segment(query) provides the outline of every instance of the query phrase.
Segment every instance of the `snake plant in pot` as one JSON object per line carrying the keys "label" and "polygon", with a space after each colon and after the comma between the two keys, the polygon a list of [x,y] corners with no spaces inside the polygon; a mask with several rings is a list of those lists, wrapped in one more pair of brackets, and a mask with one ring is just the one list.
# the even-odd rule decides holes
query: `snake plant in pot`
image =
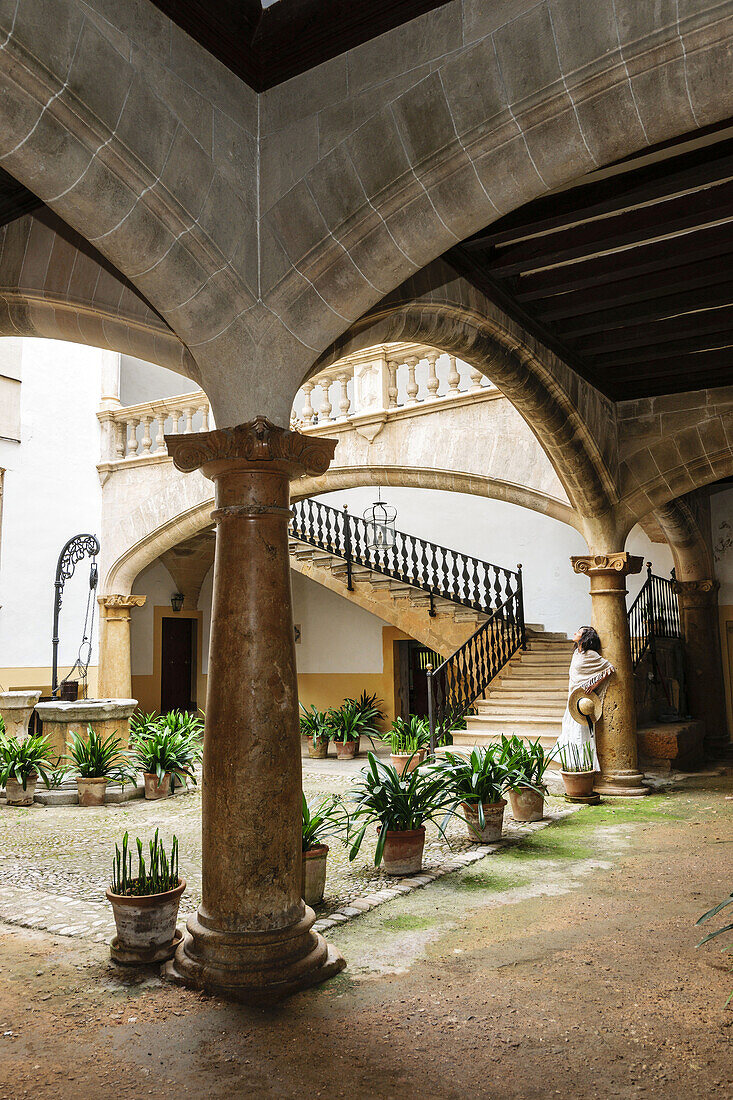
{"label": "snake plant in pot", "polygon": [[70,731],[70,739],[67,744],[68,752],[67,757],[73,770],[77,772],[77,783],[79,804],[83,806],[102,806],[105,801],[107,784],[110,779],[123,784],[134,781],[134,772],[124,752],[121,739],[113,733],[102,739],[89,724],[86,739],[74,731]]}
{"label": "snake plant in pot", "polygon": [[389,731],[381,738],[390,745],[391,762],[400,775],[413,770],[424,760],[430,741],[430,732],[427,718],[416,715],[410,715],[407,721],[401,717],[397,717],[393,722]]}
{"label": "snake plant in pot", "polygon": [[301,737],[307,741],[308,754],[311,759],[325,759],[328,754],[328,748],[331,732],[327,713],[320,710],[313,704],[306,708],[301,702],[300,707],[300,727]]}
{"label": "snake plant in pot", "polygon": [[474,748],[468,756],[458,755],[446,750],[444,759],[438,766],[444,777],[446,784],[462,807],[471,840],[490,842],[501,839],[506,801],[503,794],[510,780],[510,772],[507,759],[500,745],[495,743],[484,747]]}
{"label": "snake plant in pot", "polygon": [[48,785],[53,767],[51,759],[51,746],[47,738],[39,735],[29,736],[21,740],[15,737],[6,737],[3,720],[0,717],[0,785],[5,787],[7,804],[13,806],[29,806],[33,804],[36,784],[39,775]]}
{"label": "snake plant in pot", "polygon": [[348,815],[340,799],[336,796],[328,796],[318,801],[309,801],[302,794],[302,896],[307,905],[317,905],[322,901],[325,887],[327,858],[330,847],[325,843],[326,837],[342,838],[346,835],[348,823]]}
{"label": "snake plant in pot", "polygon": [[143,772],[146,799],[154,800],[167,797],[175,788],[176,784],[183,786],[189,779],[196,785],[195,766],[201,759],[203,752],[201,740],[202,723],[193,716],[176,712],[155,718],[150,715],[142,715],[131,727],[131,757],[134,764]]}
{"label": "snake plant in pot", "polygon": [[374,861],[377,866],[382,862],[388,875],[405,875],[419,872],[422,868],[426,822],[433,821],[444,836],[447,822],[454,813],[457,801],[445,783],[443,774],[437,769],[426,767],[401,775],[393,765],[380,761],[370,751],[367,766],[362,769],[360,780],[355,783],[350,796],[355,805],[352,821],[361,826],[350,844],[349,859],[353,860],[359,852],[369,824],[377,824],[378,832]]}
{"label": "snake plant in pot", "polygon": [[169,857],[165,851],[157,830],[145,850],[142,840],[136,839],[137,861],[133,872],[133,851],[126,831],[121,846],[115,845],[111,886],[106,892],[106,896],[112,906],[117,932],[110,949],[112,959],[124,965],[142,965],[166,961],[173,955],[181,936],[176,927],[180,899],[187,883],[178,876],[178,840],[174,835]]}
{"label": "snake plant in pot", "polygon": [[545,773],[551,762],[553,756],[545,751],[539,739],[527,743],[515,734],[508,738],[502,735],[502,750],[508,764],[511,775],[508,790],[512,813],[515,820],[527,822],[543,820],[544,815],[544,801],[547,789],[544,781]]}

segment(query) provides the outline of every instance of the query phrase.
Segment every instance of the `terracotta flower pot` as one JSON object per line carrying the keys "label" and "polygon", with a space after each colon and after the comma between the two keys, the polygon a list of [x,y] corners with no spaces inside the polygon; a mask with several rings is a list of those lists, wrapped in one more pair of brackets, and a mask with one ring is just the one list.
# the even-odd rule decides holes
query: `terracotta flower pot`
{"label": "terracotta flower pot", "polygon": [[346,759],[354,759],[356,755],[358,746],[357,741],[347,741],[345,742],[336,740],[334,743],[336,747],[337,756],[339,760]]}
{"label": "terracotta flower pot", "polygon": [[148,800],[156,800],[169,797],[171,793],[171,775],[167,771],[164,775],[162,782],[159,782],[156,773],[143,773],[145,789],[145,798]]}
{"label": "terracotta flower pot", "polygon": [[308,754],[310,759],[325,759],[328,754],[328,741],[319,740],[314,746],[312,739],[308,738]]}
{"label": "terracotta flower pot", "polygon": [[181,896],[186,887],[186,881],[180,878],[178,887],[159,894],[144,896],[115,895],[108,889],[105,894],[112,906],[117,932],[112,942],[110,952],[113,959],[125,965],[140,965],[165,961],[172,957],[181,936],[175,930]]}
{"label": "terracotta flower pot", "polygon": [[323,898],[325,888],[327,860],[329,849],[328,845],[319,845],[303,853],[302,874],[302,896],[307,905],[319,905]]}
{"label": "terracotta flower pot", "polygon": [[425,828],[421,827],[415,830],[387,830],[383,856],[383,868],[388,875],[399,876],[411,874],[419,872],[422,868],[424,844],[425,840]]}
{"label": "terracotta flower pot", "polygon": [[567,797],[587,797],[592,794],[595,780],[595,772],[591,771],[581,772],[571,772],[561,771]]}
{"label": "terracotta flower pot", "polygon": [[410,754],[391,754],[390,757],[391,762],[400,776],[413,771],[422,763],[425,758],[425,750],[419,750],[414,755]]}
{"label": "terracotta flower pot", "polygon": [[107,777],[101,777],[87,778],[77,777],[78,799],[81,806],[101,806],[105,804]]}
{"label": "terracotta flower pot", "polygon": [[503,819],[506,800],[501,798],[498,802],[491,804],[483,804],[483,811],[485,823],[483,830],[479,826],[478,807],[476,803],[463,803],[462,805],[467,825],[469,838],[477,842],[493,842],[501,839],[503,827]]}
{"label": "terracotta flower pot", "polygon": [[17,806],[29,806],[33,804],[36,784],[38,776],[34,775],[26,778],[26,788],[24,789],[21,783],[14,779],[8,778],[6,785],[6,800],[8,805]]}
{"label": "terracotta flower pot", "polygon": [[527,787],[519,787],[509,791],[512,815],[516,821],[532,822],[542,820],[544,816],[544,794]]}

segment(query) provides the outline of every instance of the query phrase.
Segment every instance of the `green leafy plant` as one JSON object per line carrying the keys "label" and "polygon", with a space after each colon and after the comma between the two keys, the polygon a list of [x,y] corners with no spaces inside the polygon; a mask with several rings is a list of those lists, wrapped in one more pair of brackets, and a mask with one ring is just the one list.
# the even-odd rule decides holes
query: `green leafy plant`
{"label": "green leafy plant", "polygon": [[88,724],[86,740],[73,730],[70,734],[70,739],[67,744],[68,752],[66,757],[80,778],[106,778],[116,780],[123,784],[132,780],[135,774],[124,752],[121,739],[112,733],[103,739]]}
{"label": "green leafy plant", "polygon": [[593,747],[591,742],[585,742],[581,745],[571,744],[561,746],[557,751],[557,756],[560,762],[562,770],[566,772],[579,772],[583,773],[595,771]]}
{"label": "green leafy plant", "polygon": [[359,705],[353,700],[345,700],[339,708],[331,708],[326,715],[326,719],[329,730],[330,740],[344,742],[355,741],[365,732],[365,721]]}
{"label": "green leafy plant", "polygon": [[401,717],[395,718],[389,731],[382,735],[382,740],[388,743],[393,755],[413,755],[423,749],[427,749],[430,742],[430,735],[428,722],[426,718],[413,714],[406,720]]}
{"label": "green leafy plant", "polygon": [[[725,908],[733,904],[733,891],[728,897],[701,916],[697,921],[696,926],[701,925],[716,916]],[[733,931],[733,923],[729,923],[706,935],[696,946],[699,947],[722,935]],[[725,953],[733,951],[733,941],[722,949]],[[733,999],[733,991],[725,1002],[728,1005]]]}
{"label": "green leafy plant", "polygon": [[362,724],[361,733],[371,739],[380,737],[380,725],[384,719],[384,714],[381,708],[381,702],[375,693],[368,694],[365,689],[357,699],[348,699],[344,702],[355,704],[361,714]]}
{"label": "green leafy plant", "polygon": [[137,875],[132,875],[133,856],[129,846],[129,834],[125,831],[121,848],[116,844],[112,872],[111,893],[116,895],[137,896],[148,896],[165,892],[179,886],[180,882],[178,871],[178,839],[174,835],[170,856],[166,856],[157,828],[154,837],[148,844],[148,860],[147,865],[143,853],[143,842],[136,837],[137,859]]}
{"label": "green leafy plant", "polygon": [[327,796],[319,801],[314,800],[308,801],[303,793],[302,798],[302,851],[306,852],[325,843],[327,837],[343,838],[348,833],[348,813],[340,798],[333,795]]}
{"label": "green leafy plant", "polygon": [[156,720],[137,727],[131,738],[131,758],[136,767],[144,773],[155,774],[160,785],[168,772],[171,776],[172,790],[176,783],[183,786],[189,778],[196,785],[195,766],[201,759],[203,752],[199,732],[195,724],[178,723],[169,721],[170,715],[165,715]]}
{"label": "green leafy plant", "polygon": [[300,707],[300,729],[301,735],[310,739],[314,747],[320,742],[329,741],[331,734],[331,728],[329,722],[328,713],[320,710],[313,704],[307,708],[301,702]]}
{"label": "green leafy plant", "polygon": [[514,775],[510,766],[510,759],[501,745],[494,743],[484,747],[474,748],[468,756],[459,755],[446,751],[444,759],[437,766],[447,786],[459,802],[476,806],[479,829],[483,829],[486,823],[482,805],[491,805],[500,801],[507,786],[513,781]]}
{"label": "green leafy plant", "polygon": [[157,722],[157,728],[168,730],[187,738],[194,738],[203,739],[204,731],[204,722],[200,713],[191,713],[186,711],[174,710],[158,717]]}
{"label": "green leafy plant", "polygon": [[402,831],[419,829],[428,821],[434,822],[443,836],[448,821],[455,812],[457,800],[445,783],[442,772],[434,768],[417,769],[400,777],[394,766],[378,760],[370,751],[367,758],[368,762],[350,793],[350,797],[356,806],[351,820],[364,822],[350,845],[349,859],[353,860],[359,852],[369,823],[377,823],[380,827],[374,859],[377,866],[381,863],[388,831]]}
{"label": "green leafy plant", "polygon": [[70,773],[72,769],[68,766],[61,763],[61,757],[59,757],[54,765],[47,771],[44,783],[48,790],[58,790],[63,782]]}
{"label": "green leafy plant", "polygon": [[512,775],[511,786],[515,789],[521,787],[529,788],[543,794],[546,790],[544,776],[552,760],[552,754],[545,751],[539,739],[527,743],[515,734],[508,738],[502,735],[501,745],[504,758]]}
{"label": "green leafy plant", "polygon": [[436,746],[441,747],[449,746],[453,744],[453,731],[466,728],[466,719],[464,714],[457,712],[447,712],[441,722],[436,723]]}
{"label": "green leafy plant", "polygon": [[5,736],[4,723],[0,732],[0,785],[5,786],[9,780],[16,780],[26,791],[28,780],[39,775],[48,786],[49,774],[53,768],[51,758],[51,746],[46,736],[38,735],[29,736],[23,740]]}

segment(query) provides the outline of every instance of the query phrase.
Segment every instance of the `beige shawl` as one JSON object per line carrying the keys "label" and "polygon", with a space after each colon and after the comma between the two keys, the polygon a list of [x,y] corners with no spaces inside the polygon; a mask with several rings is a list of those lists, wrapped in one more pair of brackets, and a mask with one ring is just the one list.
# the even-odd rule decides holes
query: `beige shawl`
{"label": "beige shawl", "polygon": [[614,666],[594,650],[589,650],[582,653],[576,649],[573,654],[569,674],[569,695],[576,689],[580,687],[587,691],[594,690],[603,699],[607,686],[608,677],[615,672]]}

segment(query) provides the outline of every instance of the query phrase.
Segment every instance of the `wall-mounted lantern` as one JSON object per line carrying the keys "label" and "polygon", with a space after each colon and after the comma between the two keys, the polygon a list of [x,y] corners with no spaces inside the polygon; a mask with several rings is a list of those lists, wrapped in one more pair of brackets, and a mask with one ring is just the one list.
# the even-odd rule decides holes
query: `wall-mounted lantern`
{"label": "wall-mounted lantern", "polygon": [[183,606],[184,600],[184,594],[177,592],[171,595],[171,606],[174,613],[180,612]]}

